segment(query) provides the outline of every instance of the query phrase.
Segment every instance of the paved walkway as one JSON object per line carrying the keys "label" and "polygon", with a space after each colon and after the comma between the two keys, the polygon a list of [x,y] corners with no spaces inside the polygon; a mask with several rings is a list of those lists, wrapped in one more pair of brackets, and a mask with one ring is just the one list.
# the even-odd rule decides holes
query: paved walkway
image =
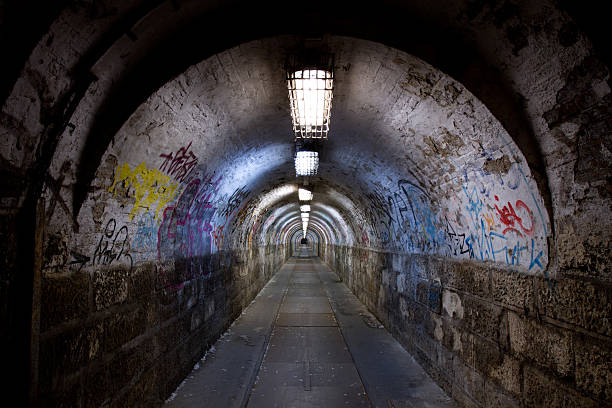
{"label": "paved walkway", "polygon": [[385,330],[329,268],[317,258],[301,256],[289,260],[264,288],[251,304],[219,340],[165,404],[169,407],[187,408],[196,407],[371,407],[455,407],[452,401],[426,374],[423,370],[390,334]]}

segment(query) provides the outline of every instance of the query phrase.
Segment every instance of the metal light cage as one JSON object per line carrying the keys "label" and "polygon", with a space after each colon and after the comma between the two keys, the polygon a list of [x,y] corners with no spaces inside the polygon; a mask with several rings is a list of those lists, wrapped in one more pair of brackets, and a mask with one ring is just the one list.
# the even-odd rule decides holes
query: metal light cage
{"label": "metal light cage", "polygon": [[334,75],[333,68],[333,55],[324,53],[317,54],[310,52],[297,55],[291,55],[287,58],[286,69],[287,83],[294,134],[296,139],[304,138],[327,139],[329,128]]}
{"label": "metal light cage", "polygon": [[295,157],[295,166],[296,176],[309,176],[316,175],[318,171],[319,159],[318,152],[314,151],[297,151]]}

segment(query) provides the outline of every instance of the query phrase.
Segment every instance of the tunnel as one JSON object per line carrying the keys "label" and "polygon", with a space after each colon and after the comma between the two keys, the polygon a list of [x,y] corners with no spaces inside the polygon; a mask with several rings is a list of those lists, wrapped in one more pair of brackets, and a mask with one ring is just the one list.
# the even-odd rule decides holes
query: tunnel
{"label": "tunnel", "polygon": [[[56,407],[259,406],[313,406],[601,407],[612,405],[612,103],[608,25],[600,5],[548,0],[382,1],[361,6],[347,1],[303,3],[194,0],[101,0],[45,2],[26,0],[0,3],[4,73],[0,81],[2,146],[1,329],[5,398],[12,396],[16,406]],[[292,120],[287,68],[291,55],[329,55],[333,84],[328,134],[321,138],[300,137]],[[296,175],[295,159],[304,146],[317,151],[318,169],[308,176]],[[339,361],[324,360],[337,351],[349,357]],[[312,193],[308,201],[299,196],[301,188]]]}

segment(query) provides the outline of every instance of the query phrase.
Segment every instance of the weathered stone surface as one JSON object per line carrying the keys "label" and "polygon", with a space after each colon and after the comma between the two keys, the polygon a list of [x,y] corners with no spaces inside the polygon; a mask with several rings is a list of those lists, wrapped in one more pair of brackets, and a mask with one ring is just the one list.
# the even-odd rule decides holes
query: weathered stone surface
{"label": "weathered stone surface", "polygon": [[499,387],[490,381],[486,380],[485,383],[485,388],[486,400],[484,406],[492,408],[517,408],[521,406],[519,398],[510,394],[506,393],[503,389]]}
{"label": "weathered stone surface", "polygon": [[538,306],[543,314],[567,323],[571,323],[591,331],[612,337],[612,290],[606,285],[599,285],[579,279],[565,278],[564,279],[549,281],[545,279],[538,279],[537,293],[538,297]]}
{"label": "weathered stone surface", "polygon": [[[54,274],[43,278],[41,293],[41,331],[44,332],[50,328],[74,319],[84,318],[89,312],[89,275],[85,272],[78,272],[67,276]],[[66,299],[70,299],[69,303]]]}
{"label": "weathered stone surface", "polygon": [[464,327],[479,335],[496,342],[499,342],[499,325],[501,317],[501,308],[489,302],[484,302],[473,297],[469,296],[464,296],[462,301]]}
{"label": "weathered stone surface", "polygon": [[491,367],[490,373],[491,377],[499,382],[503,388],[516,396],[520,396],[521,392],[521,365],[520,361],[504,353],[501,363],[496,367]]}
{"label": "weathered stone surface", "polygon": [[576,365],[575,374],[576,385],[578,389],[587,392],[593,397],[612,405],[612,345],[608,342],[598,341],[582,336],[575,344]]}
{"label": "weathered stone surface", "polygon": [[487,397],[485,389],[485,381],[484,377],[472,368],[466,365],[459,359],[455,359],[454,372],[456,383],[462,385],[463,390],[467,393],[469,397],[481,405],[485,405]]}
{"label": "weathered stone surface", "polygon": [[128,299],[129,271],[124,268],[102,268],[95,272],[93,279],[94,304],[97,311],[102,310],[112,305],[122,303]]}
{"label": "weathered stone surface", "polygon": [[134,339],[138,335],[144,334],[147,326],[146,316],[146,312],[141,306],[137,306],[124,310],[116,310],[111,316],[104,320],[104,352],[111,352]]}
{"label": "weathered stone surface", "polygon": [[553,377],[546,374],[526,364],[523,371],[523,401],[528,406],[540,406],[566,408],[579,407],[592,408],[601,406],[591,399],[581,395],[565,383],[561,383]]}
{"label": "weathered stone surface", "polygon": [[492,299],[505,305],[513,306],[529,313],[533,313],[534,303],[534,287],[535,283],[533,277],[529,275],[516,273],[515,271],[503,270],[491,268]]}
{"label": "weathered stone surface", "polygon": [[[104,327],[101,322],[93,326],[78,327],[70,330],[65,331],[47,339],[41,340],[40,357],[40,383],[43,388],[47,389],[51,389],[56,387],[59,382],[61,384],[65,377],[75,372],[97,358],[100,358],[103,352],[104,342]],[[65,357],[70,355],[70,359]]]}
{"label": "weathered stone surface", "polygon": [[532,320],[527,318],[521,317],[515,313],[509,312],[508,314],[510,342],[512,353],[519,358],[533,361],[556,372],[561,376],[568,376],[573,374],[574,366],[574,350],[571,333],[563,330],[555,328],[549,325],[539,324]]}
{"label": "weathered stone surface", "polygon": [[453,289],[457,289],[461,291],[467,292],[480,297],[488,298],[491,292],[490,285],[490,281],[489,268],[474,262],[462,261],[464,262],[453,262],[450,266],[443,269],[444,274],[441,273],[440,279],[443,287],[447,287]]}
{"label": "weathered stone surface", "polygon": [[[441,386],[450,391],[455,399],[467,406],[498,407],[539,406],[539,404],[570,404],[580,402],[604,401],[608,392],[608,352],[606,347],[590,345],[578,346],[575,340],[578,333],[537,320],[537,309],[534,304],[537,291],[547,280],[506,270],[489,269],[491,286],[490,297],[484,297],[450,287],[443,287],[441,302],[441,316],[437,315],[428,305],[431,280],[421,279],[418,274],[400,273],[387,277],[393,279],[394,285],[380,285],[387,291],[397,292],[385,295],[390,299],[388,304],[389,324],[392,331]],[[547,385],[548,377],[552,378],[561,389],[556,394],[546,398],[526,395],[537,390]],[[483,296],[485,284],[475,290]],[[444,274],[452,273],[453,269],[446,266]],[[349,275],[362,273],[359,271],[347,271]],[[593,397],[584,399],[580,391]],[[531,367],[526,379],[525,366]],[[448,282],[458,282],[446,275]],[[336,248],[330,248],[329,253],[336,253]],[[362,288],[352,290],[367,290]]]}

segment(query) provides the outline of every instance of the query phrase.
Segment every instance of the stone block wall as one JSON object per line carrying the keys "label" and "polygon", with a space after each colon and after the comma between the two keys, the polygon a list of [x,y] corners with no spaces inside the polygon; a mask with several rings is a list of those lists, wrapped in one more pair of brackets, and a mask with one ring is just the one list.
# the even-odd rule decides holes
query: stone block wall
{"label": "stone block wall", "polygon": [[555,279],[524,274],[489,263],[453,260],[429,255],[384,253],[361,248],[329,245],[324,252],[324,259],[368,308],[373,312],[444,390],[463,406],[488,407],[599,407],[612,405],[612,292],[608,284],[569,276]]}
{"label": "stone block wall", "polygon": [[[216,253],[201,263],[209,266],[203,273],[186,275],[184,262],[178,260],[168,265],[145,262],[138,264],[130,271],[123,267],[102,266],[95,270],[84,269],[67,274],[44,274],[42,282],[40,352],[38,383],[40,406],[159,406],[187,375],[209,347],[239,315],[285,261],[289,255],[287,246],[279,245],[240,251],[225,251]],[[183,282],[178,286],[168,285],[168,281]]]}

